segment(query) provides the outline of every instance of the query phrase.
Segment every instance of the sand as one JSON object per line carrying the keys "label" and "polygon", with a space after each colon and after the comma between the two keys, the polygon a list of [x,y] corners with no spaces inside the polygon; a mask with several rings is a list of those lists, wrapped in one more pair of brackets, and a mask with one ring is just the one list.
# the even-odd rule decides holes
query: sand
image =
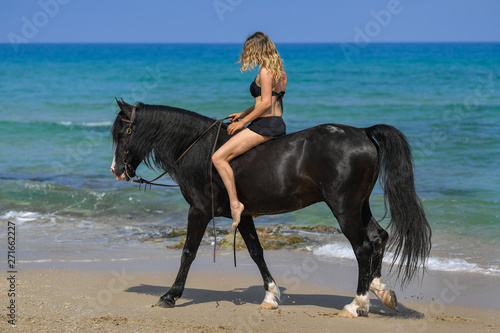
{"label": "sand", "polygon": [[[183,297],[177,301],[175,308],[169,309],[154,307],[159,297],[168,290],[176,275],[181,252],[177,250],[158,250],[149,256],[130,260],[64,261],[20,263],[16,274],[15,327],[7,323],[9,299],[7,292],[0,293],[1,317],[0,331],[15,332],[244,332],[252,331],[287,332],[477,332],[500,332],[500,278],[474,274],[446,273],[433,271],[426,275],[421,285],[417,283],[402,291],[391,278],[386,280],[398,294],[399,312],[390,310],[373,297],[370,316],[353,319],[338,316],[344,305],[352,301],[356,287],[357,273],[356,264],[352,261],[318,257],[303,251],[266,251],[266,260],[282,292],[280,307],[276,310],[263,310],[258,307],[265,295],[259,271],[245,251],[238,251],[238,267],[234,268],[231,250],[218,250],[215,265],[209,249],[202,250],[192,266]],[[7,287],[7,270],[3,270],[3,280]]]}

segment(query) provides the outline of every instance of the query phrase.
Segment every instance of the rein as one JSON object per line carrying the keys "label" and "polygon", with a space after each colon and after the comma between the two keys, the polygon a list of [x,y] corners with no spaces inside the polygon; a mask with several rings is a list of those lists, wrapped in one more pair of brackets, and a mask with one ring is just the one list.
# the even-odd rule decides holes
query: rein
{"label": "rein", "polygon": [[[214,154],[222,125],[224,120],[230,119],[227,117],[215,121],[179,156],[175,162],[177,164],[199,140],[205,136],[211,129],[217,125],[217,130],[211,152],[211,157]],[[214,238],[214,262],[215,264],[216,253],[217,235],[215,225],[215,204],[213,184],[213,164],[211,158],[210,159],[209,172],[211,192],[211,204]],[[136,114],[136,108],[134,105],[130,119],[120,119],[123,121],[129,123],[126,133],[128,137],[127,143],[124,150],[125,158],[124,165],[126,174],[128,175],[127,158],[129,153],[128,149],[128,145],[132,131],[132,126],[134,122]],[[158,184],[153,183],[168,173],[165,171],[158,177],[150,181],[146,180],[141,177],[136,176],[132,181],[139,184],[139,189],[142,184],[144,184],[151,186],[178,187],[179,185]],[[236,268],[236,254],[235,250],[236,246],[236,238],[237,228],[235,229],[233,246],[234,254],[234,263]]]}
{"label": "rein", "polygon": [[[214,155],[217,140],[220,134],[220,130],[224,120],[230,119],[228,117],[221,119],[217,120],[204,131],[185,151],[179,156],[175,162],[177,164],[200,139],[207,133],[216,125],[219,124],[216,136],[211,155]],[[160,184],[152,183],[167,174],[167,170],[161,174],[161,175],[154,179],[150,181],[146,180],[142,178],[138,179],[134,179],[134,182],[141,184],[145,184],[149,185],[173,187],[178,187],[178,185],[172,185]],[[212,183],[212,163],[210,166],[210,179]],[[212,200],[213,198],[213,188],[212,190]],[[123,121],[128,121],[127,119]],[[213,206],[212,211],[213,213]]]}
{"label": "rein", "polygon": [[214,154],[217,139],[218,139],[220,133],[220,129],[222,125],[223,121],[229,119],[229,117],[228,117],[221,119],[217,120],[213,123],[185,150],[175,162],[177,164],[187,153],[198,141],[216,125],[219,124],[215,141],[212,151],[212,155]]}

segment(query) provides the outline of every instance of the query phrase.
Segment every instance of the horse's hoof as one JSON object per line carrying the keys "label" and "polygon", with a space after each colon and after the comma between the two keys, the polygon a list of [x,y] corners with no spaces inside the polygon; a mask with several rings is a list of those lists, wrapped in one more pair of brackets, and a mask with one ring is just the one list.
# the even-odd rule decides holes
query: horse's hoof
{"label": "horse's hoof", "polygon": [[344,307],[342,311],[341,311],[339,315],[342,317],[349,318],[357,318],[358,316],[358,314],[356,313],[354,314]]}
{"label": "horse's hoof", "polygon": [[156,304],[155,306],[157,307],[168,308],[173,308],[175,306],[175,302],[171,300],[165,299],[160,298],[160,299]]}
{"label": "horse's hoof", "polygon": [[398,306],[396,294],[394,291],[390,290],[388,294],[389,297],[387,297],[387,293],[385,296],[384,294],[383,303],[391,309],[397,311],[397,306]]}
{"label": "horse's hoof", "polygon": [[384,290],[381,296],[380,294],[376,295],[378,296],[382,303],[391,309],[397,311],[397,306],[398,306],[396,294],[394,291],[390,290]]}
{"label": "horse's hoof", "polygon": [[264,302],[261,304],[261,308],[267,310],[273,310],[278,308],[278,306],[277,302]]}

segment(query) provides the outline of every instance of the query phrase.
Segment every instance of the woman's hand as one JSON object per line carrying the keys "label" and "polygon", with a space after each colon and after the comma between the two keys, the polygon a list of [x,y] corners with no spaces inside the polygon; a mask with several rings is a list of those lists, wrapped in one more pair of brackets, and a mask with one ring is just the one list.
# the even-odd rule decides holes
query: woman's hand
{"label": "woman's hand", "polygon": [[243,122],[238,121],[230,124],[227,129],[228,134],[232,135],[243,128],[244,126]]}
{"label": "woman's hand", "polygon": [[239,112],[241,113],[236,113],[229,115],[229,120],[232,122],[238,121],[237,120],[242,118],[243,112]]}

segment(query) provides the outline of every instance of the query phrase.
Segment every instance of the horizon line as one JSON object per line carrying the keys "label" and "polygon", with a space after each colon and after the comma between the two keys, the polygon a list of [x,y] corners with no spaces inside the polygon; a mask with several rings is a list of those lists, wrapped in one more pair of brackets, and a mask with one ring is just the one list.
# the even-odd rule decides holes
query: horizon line
{"label": "horizon line", "polygon": [[[39,44],[37,45],[46,44],[104,44],[127,45],[139,44],[148,45],[192,45],[196,44],[199,45],[237,45],[245,43],[243,42],[166,42],[117,42],[95,41],[45,41],[43,42],[31,41],[27,43],[20,43],[15,45],[22,46],[33,44]],[[364,44],[366,46],[372,44],[499,44],[500,40],[496,41],[374,41]],[[349,44],[356,45],[360,43],[341,41],[320,41],[312,42],[303,41],[299,42],[275,42],[275,44],[327,44],[331,45],[342,44]],[[11,42],[6,41],[4,42],[0,42],[0,45],[12,45]]]}

